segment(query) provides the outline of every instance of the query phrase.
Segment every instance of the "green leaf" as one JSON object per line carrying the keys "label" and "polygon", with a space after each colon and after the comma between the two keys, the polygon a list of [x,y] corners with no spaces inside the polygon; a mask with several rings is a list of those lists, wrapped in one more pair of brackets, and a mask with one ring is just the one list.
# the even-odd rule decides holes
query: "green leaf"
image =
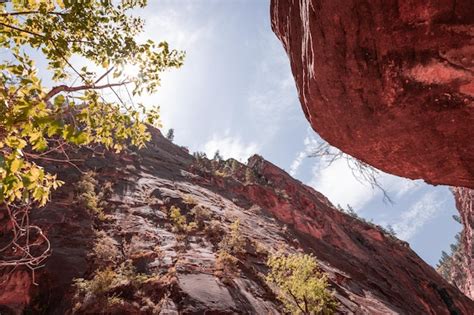
{"label": "green leaf", "polygon": [[54,104],[57,108],[58,107],[62,106],[65,102],[65,98],[64,96],[60,94],[61,95],[56,96],[54,99]]}

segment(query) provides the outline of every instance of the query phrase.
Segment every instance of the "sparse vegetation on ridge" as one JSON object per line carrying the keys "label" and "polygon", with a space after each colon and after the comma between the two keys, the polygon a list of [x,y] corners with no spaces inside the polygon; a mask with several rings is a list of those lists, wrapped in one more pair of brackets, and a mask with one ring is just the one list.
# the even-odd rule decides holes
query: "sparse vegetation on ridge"
{"label": "sparse vegetation on ridge", "polygon": [[[462,246],[461,231],[455,235],[455,242],[452,244],[450,244],[450,254],[446,253],[444,250],[441,252],[441,256],[436,266],[436,270],[441,274],[441,276],[449,282],[453,283],[457,279],[453,279],[453,272],[458,266],[462,260],[462,256],[464,255]],[[452,219],[461,224],[461,220],[459,216],[453,214]]]}
{"label": "sparse vegetation on ridge", "polygon": [[396,233],[394,229],[390,224],[385,227],[375,224],[372,219],[368,220],[358,215],[356,211],[349,204],[347,205],[347,209],[345,209],[338,204],[337,207],[338,210],[345,213],[349,215],[355,219],[371,226],[381,231],[382,232],[386,235],[394,239],[398,239]]}

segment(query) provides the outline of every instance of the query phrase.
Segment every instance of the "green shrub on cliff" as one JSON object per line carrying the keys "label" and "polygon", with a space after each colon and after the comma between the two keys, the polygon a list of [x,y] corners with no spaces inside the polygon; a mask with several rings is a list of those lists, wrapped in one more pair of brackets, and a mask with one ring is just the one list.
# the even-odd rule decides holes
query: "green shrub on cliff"
{"label": "green shrub on cliff", "polygon": [[240,228],[240,220],[238,219],[232,223],[230,227],[230,231],[223,239],[219,244],[219,248],[233,255],[237,255],[241,254],[245,252],[245,239],[242,234]]}
{"label": "green shrub on cliff", "polygon": [[283,303],[287,311],[292,314],[332,314],[336,310],[337,304],[332,293],[328,288],[329,284],[326,275],[319,270],[317,263],[312,255],[302,254],[291,254],[287,255],[282,252],[270,256],[267,263],[270,271],[266,278],[269,283],[277,287],[278,295],[279,300]]}
{"label": "green shrub on cliff", "polygon": [[169,213],[169,217],[173,225],[174,230],[178,233],[184,234],[195,231],[197,228],[197,224],[194,222],[187,223],[187,219],[185,215],[181,214],[181,212],[179,208],[173,205],[170,209]]}
{"label": "green shrub on cliff", "polygon": [[236,256],[242,255],[245,251],[245,246],[246,240],[242,234],[240,228],[240,220],[238,219],[231,224],[229,233],[225,234],[224,238],[222,240],[218,245],[219,250],[218,250],[215,263],[215,275],[219,277],[225,281],[230,281],[230,279],[238,273],[238,262],[239,260]]}
{"label": "green shrub on cliff", "polygon": [[96,173],[89,171],[82,175],[81,179],[76,184],[76,199],[80,205],[84,207],[94,215],[100,220],[103,221],[107,219],[107,217],[103,209],[100,204],[102,197],[102,193],[96,193],[96,187],[98,186],[98,182],[96,178]]}

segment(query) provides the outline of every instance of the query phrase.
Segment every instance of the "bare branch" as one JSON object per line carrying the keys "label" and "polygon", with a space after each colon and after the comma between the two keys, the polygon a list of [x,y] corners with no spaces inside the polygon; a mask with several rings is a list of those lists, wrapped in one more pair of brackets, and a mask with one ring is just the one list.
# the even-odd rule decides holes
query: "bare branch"
{"label": "bare branch", "polygon": [[74,92],[88,90],[96,90],[115,87],[117,86],[121,86],[132,83],[131,81],[125,81],[123,82],[117,83],[113,83],[102,85],[98,85],[92,84],[88,85],[84,85],[73,87],[65,85],[60,85],[52,88],[47,94],[44,99],[44,101],[48,101],[49,100],[54,96],[62,92],[69,92],[67,93]]}
{"label": "bare branch", "polygon": [[105,77],[115,68],[113,67],[112,67],[106,71],[103,75],[96,80],[94,84],[97,84]]}
{"label": "bare branch", "polygon": [[0,249],[0,268],[12,268],[11,273],[17,267],[24,266],[32,271],[33,282],[36,286],[35,277],[35,270],[44,266],[42,264],[51,253],[51,245],[48,239],[44,234],[41,228],[35,225],[30,225],[29,214],[31,206],[27,205],[16,206],[3,203],[2,210],[6,212],[9,223],[11,223],[3,235],[11,235],[11,238],[7,245]]}
{"label": "bare branch", "polygon": [[345,153],[338,149],[333,147],[328,143],[324,141],[321,141],[313,150],[307,157],[315,157],[323,159],[325,163],[329,166],[338,160],[343,159],[345,160],[355,179],[363,184],[368,183],[372,189],[379,189],[383,195],[383,201],[390,204],[394,204],[394,202],[380,182],[378,178],[380,173],[377,169],[366,163]]}

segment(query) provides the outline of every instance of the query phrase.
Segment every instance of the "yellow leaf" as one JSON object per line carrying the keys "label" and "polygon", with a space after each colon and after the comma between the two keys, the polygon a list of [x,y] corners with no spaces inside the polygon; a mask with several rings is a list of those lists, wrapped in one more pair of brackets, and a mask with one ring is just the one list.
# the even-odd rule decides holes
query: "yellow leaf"
{"label": "yellow leaf", "polygon": [[37,180],[39,177],[41,173],[41,171],[37,168],[33,168],[35,167],[31,168],[30,173],[33,180]]}
{"label": "yellow leaf", "polygon": [[62,9],[65,9],[65,6],[63,0],[56,0],[57,5]]}
{"label": "yellow leaf", "polygon": [[12,173],[16,173],[20,168],[22,164],[22,161],[18,159],[14,159],[11,163],[10,168],[10,172]]}

